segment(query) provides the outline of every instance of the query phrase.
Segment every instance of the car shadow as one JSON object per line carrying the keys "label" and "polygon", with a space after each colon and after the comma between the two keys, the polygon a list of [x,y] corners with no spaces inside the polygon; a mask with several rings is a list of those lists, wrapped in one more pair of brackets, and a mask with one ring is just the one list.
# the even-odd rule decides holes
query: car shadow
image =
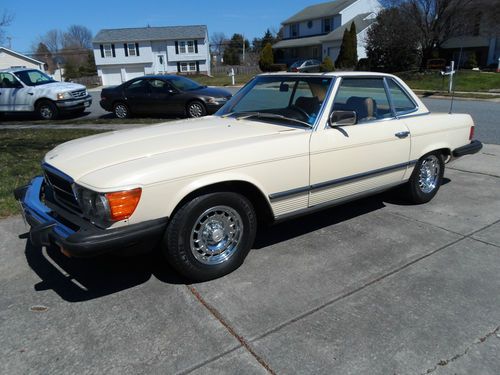
{"label": "car shadow", "polygon": [[18,112],[20,113],[12,112],[8,112],[3,114],[0,118],[0,122],[25,122],[48,123],[46,124],[56,123],[61,120],[82,119],[87,117],[92,114],[88,109],[84,112],[65,112],[60,114],[57,119],[53,120],[41,120],[35,113],[27,112]]}
{"label": "car shadow", "polygon": [[[55,247],[44,249],[33,246],[28,240],[25,250],[25,254],[28,264],[42,280],[33,287],[38,291],[51,289],[63,299],[69,302],[80,302],[98,298],[131,288],[145,283],[153,277],[164,283],[176,285],[190,284],[190,281],[180,276],[172,269],[168,265],[160,251],[156,250],[147,254],[130,257],[124,257],[113,255],[109,255],[93,258],[69,258],[65,256]],[[277,243],[283,242],[381,209],[386,207],[386,203],[402,205],[407,203],[399,197],[398,189],[390,191],[297,218],[272,225],[259,227],[256,239],[252,251],[264,251],[269,247]],[[451,180],[445,179],[447,183]]]}

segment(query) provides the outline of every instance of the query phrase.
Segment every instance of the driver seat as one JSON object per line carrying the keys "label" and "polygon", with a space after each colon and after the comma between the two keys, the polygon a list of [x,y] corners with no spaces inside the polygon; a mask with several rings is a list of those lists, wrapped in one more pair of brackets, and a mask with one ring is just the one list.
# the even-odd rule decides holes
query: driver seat
{"label": "driver seat", "polygon": [[311,115],[318,112],[320,106],[320,102],[317,96],[311,97],[306,97],[302,96],[297,98],[294,105],[300,108],[310,115]]}

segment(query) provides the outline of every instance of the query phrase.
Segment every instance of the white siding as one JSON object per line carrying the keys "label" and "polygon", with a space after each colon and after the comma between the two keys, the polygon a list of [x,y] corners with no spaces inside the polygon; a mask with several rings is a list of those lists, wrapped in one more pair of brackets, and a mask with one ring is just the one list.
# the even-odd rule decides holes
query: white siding
{"label": "white siding", "polygon": [[37,64],[30,60],[21,58],[4,51],[0,51],[0,69],[5,69],[13,67],[23,67],[37,69],[44,71],[42,64]]}
{"label": "white siding", "polygon": [[366,50],[367,34],[370,27],[368,27],[363,30],[357,34],[357,51],[358,59],[366,58],[367,57]]}
{"label": "white siding", "polygon": [[[196,39],[198,44],[198,53],[187,53],[181,54],[183,53],[176,54],[175,42],[177,41],[171,40],[167,41],[167,58],[169,62],[186,61],[190,61],[205,60],[209,59],[208,48],[208,43],[203,39]],[[185,39],[188,40],[195,40],[193,39]]]}
{"label": "white siding", "polygon": [[351,20],[359,14],[367,13],[371,12],[378,13],[381,8],[382,8],[380,4],[377,0],[359,0],[340,12],[342,16],[341,24],[343,25]]}
{"label": "white siding", "polygon": [[317,35],[322,33],[322,20],[320,19],[315,19],[310,21],[312,24],[310,29],[308,25],[309,21],[300,22],[299,31],[299,36],[302,37],[308,36]]}
{"label": "white siding", "polygon": [[152,57],[151,42],[148,41],[144,42],[138,42],[139,46],[139,56],[125,56],[125,51],[124,44],[129,43],[136,43],[133,41],[128,41],[124,42],[104,43],[101,44],[114,44],[115,48],[115,57],[101,57],[100,43],[94,43],[93,46],[94,54],[96,65],[100,66],[105,65],[110,65],[146,63],[152,63]]}

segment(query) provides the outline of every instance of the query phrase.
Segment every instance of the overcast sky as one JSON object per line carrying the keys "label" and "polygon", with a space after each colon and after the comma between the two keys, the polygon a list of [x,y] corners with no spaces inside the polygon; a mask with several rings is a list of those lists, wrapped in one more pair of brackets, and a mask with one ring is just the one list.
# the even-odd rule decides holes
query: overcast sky
{"label": "overcast sky", "polygon": [[250,41],[255,37],[262,37],[267,28],[278,30],[281,22],[306,6],[322,2],[311,0],[251,0],[247,1],[227,0],[192,1],[166,0],[117,1],[113,0],[67,0],[63,1],[4,0],[0,1],[0,11],[7,10],[15,16],[11,25],[5,29],[7,37],[11,37],[11,48],[22,53],[31,52],[31,45],[42,35],[49,30],[55,28],[63,30],[73,24],[83,25],[89,28],[94,35],[102,28],[116,28],[158,26],[190,25],[203,24],[208,26],[209,35],[215,32],[223,32],[229,37],[234,33],[243,33]]}

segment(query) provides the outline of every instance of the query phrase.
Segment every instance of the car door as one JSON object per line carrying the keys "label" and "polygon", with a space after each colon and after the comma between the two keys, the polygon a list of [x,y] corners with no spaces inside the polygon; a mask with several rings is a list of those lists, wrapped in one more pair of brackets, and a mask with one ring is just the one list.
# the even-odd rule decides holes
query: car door
{"label": "car door", "polygon": [[311,171],[310,180],[311,186],[309,204],[311,206],[337,201],[401,183],[409,164],[410,142],[410,134],[404,122],[396,118],[387,93],[383,77],[352,78],[345,77],[335,84],[338,88],[332,106],[332,110],[355,111],[358,119],[354,125],[331,127],[324,122],[311,137],[310,152]]}
{"label": "car door", "polygon": [[124,89],[124,97],[127,104],[132,112],[139,113],[152,113],[152,108],[150,102],[150,92],[149,85],[147,79],[142,78],[131,81]]}
{"label": "car door", "polygon": [[167,81],[160,79],[153,78],[149,80],[150,90],[151,91],[150,98],[150,102],[152,110],[156,113],[163,114],[168,114],[176,112],[175,95],[177,94],[176,90],[173,90]]}
{"label": "car door", "polygon": [[13,74],[6,72],[0,72],[0,111],[25,111],[30,110],[28,105],[29,103],[31,88],[25,88],[23,84],[16,79]]}

